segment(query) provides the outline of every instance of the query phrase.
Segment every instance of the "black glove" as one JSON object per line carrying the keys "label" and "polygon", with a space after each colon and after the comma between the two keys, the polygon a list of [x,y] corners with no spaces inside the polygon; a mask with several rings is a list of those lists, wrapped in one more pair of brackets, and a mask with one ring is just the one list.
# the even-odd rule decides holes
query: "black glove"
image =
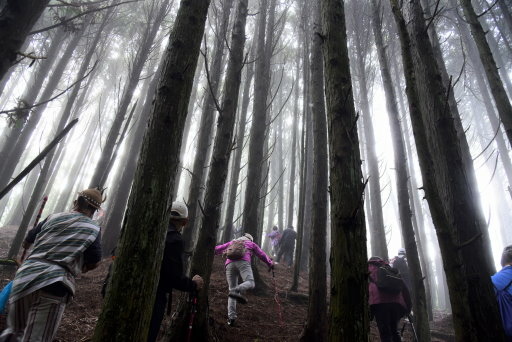
{"label": "black glove", "polygon": [[274,270],[274,264],[271,264],[268,269],[268,272],[270,272]]}

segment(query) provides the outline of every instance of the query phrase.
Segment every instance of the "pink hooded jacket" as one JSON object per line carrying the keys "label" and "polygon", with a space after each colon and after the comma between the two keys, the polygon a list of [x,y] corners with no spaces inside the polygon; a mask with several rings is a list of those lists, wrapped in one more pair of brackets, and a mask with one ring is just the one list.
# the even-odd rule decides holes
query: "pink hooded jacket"
{"label": "pink hooded jacket", "polygon": [[368,263],[368,268],[370,280],[369,283],[369,304],[372,305],[376,304],[393,303],[398,303],[403,307],[405,312],[410,312],[411,308],[411,302],[409,293],[404,283],[403,289],[400,293],[396,294],[389,293],[380,291],[375,283],[377,280],[377,273],[379,266],[372,262],[373,263]]}
{"label": "pink hooded jacket", "polygon": [[[225,262],[225,266],[232,262],[241,260],[248,261],[250,264],[252,255],[254,254],[261,260],[266,263],[269,267],[273,265],[272,259],[266,255],[264,251],[255,243],[247,239],[247,240],[243,241],[247,251],[244,256],[240,259],[234,260],[227,258]],[[218,255],[223,253],[232,243],[232,241],[227,242],[227,243],[219,245],[215,247],[215,254]]]}

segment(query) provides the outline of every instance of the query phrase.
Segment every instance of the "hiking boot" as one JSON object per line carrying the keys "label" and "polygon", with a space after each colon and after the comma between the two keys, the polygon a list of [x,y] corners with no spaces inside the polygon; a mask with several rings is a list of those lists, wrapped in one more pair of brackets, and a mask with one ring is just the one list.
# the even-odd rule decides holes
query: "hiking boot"
{"label": "hiking boot", "polygon": [[227,326],[234,327],[235,325],[235,319],[228,319],[227,324],[229,325]]}
{"label": "hiking boot", "polygon": [[228,296],[235,299],[238,302],[242,304],[247,304],[248,301],[246,297],[241,294],[240,291],[237,291],[233,290],[229,292]]}

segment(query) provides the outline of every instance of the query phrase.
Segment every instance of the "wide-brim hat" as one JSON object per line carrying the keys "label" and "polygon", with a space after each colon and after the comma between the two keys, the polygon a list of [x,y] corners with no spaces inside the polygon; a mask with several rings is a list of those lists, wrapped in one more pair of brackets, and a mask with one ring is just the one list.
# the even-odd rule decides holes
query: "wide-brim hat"
{"label": "wide-brim hat", "polygon": [[78,196],[83,198],[87,203],[96,209],[101,209],[101,204],[106,201],[106,197],[107,196],[103,197],[103,191],[97,188],[91,188],[78,192]]}

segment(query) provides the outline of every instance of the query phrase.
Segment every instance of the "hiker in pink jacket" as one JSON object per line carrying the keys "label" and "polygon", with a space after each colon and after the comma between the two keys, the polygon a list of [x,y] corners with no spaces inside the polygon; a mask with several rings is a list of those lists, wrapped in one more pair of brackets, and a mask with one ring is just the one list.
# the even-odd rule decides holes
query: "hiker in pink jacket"
{"label": "hiker in pink jacket", "polygon": [[381,340],[387,342],[397,342],[401,341],[400,335],[398,331],[398,325],[400,318],[410,313],[411,309],[411,298],[404,282],[402,286],[402,290],[396,293],[381,289],[377,286],[378,280],[378,272],[379,268],[387,264],[382,258],[373,256],[368,260],[369,282],[369,301],[371,314],[376,320]]}
{"label": "hiker in pink jacket", "polygon": [[[236,241],[243,241],[243,245],[245,246],[245,252],[240,258],[234,259],[227,258],[225,262],[226,276],[229,288],[228,303],[228,325],[233,326],[237,317],[236,310],[236,302],[239,302],[243,304],[247,304],[247,299],[243,294],[248,290],[254,288],[255,284],[251,264],[251,258],[253,254],[268,265],[269,271],[274,268],[272,259],[267,256],[256,243],[253,242],[253,237],[247,233],[237,239],[215,247],[215,255],[222,254]],[[238,280],[239,274],[243,281],[243,282],[238,285]]]}

